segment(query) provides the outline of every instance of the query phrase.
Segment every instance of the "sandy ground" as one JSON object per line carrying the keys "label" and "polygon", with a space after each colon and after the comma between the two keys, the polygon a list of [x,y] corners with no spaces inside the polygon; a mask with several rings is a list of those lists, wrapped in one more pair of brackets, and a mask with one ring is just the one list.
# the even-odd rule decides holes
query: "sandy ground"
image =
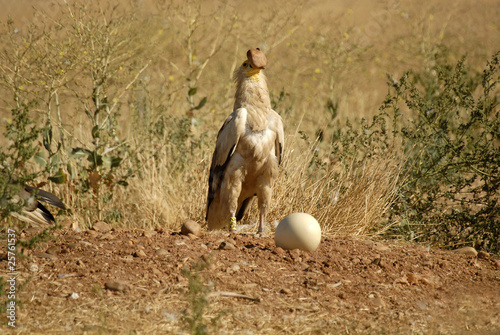
{"label": "sandy ground", "polygon": [[[16,329],[3,324],[1,330],[21,334],[93,333],[120,334],[189,333],[183,319],[195,309],[189,302],[189,283],[183,268],[197,274],[205,289],[200,295],[208,301],[202,320],[208,324],[207,333],[215,334],[500,334],[500,263],[498,257],[482,253],[475,257],[428,247],[397,242],[352,240],[324,237],[316,252],[286,251],[275,246],[273,235],[212,233],[204,232],[198,237],[189,237],[173,231],[109,230],[105,227],[97,231],[76,232],[64,229],[55,234],[53,240],[25,253],[28,257],[17,256],[17,296],[22,306],[16,311]],[[3,275],[7,273],[7,260],[4,252],[0,262]],[[206,269],[198,273],[192,269],[195,263]],[[19,237],[26,240],[33,232],[21,232]],[[217,320],[215,327],[210,325],[211,320]]]}

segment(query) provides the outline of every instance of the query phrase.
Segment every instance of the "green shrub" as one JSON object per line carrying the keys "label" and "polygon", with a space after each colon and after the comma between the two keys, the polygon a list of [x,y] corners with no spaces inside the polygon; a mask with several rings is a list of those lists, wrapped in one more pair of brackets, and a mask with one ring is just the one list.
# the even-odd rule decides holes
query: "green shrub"
{"label": "green shrub", "polygon": [[[385,101],[383,109],[391,111],[398,126],[394,131],[395,137],[400,141],[407,161],[406,165],[407,181],[401,188],[401,199],[394,208],[394,213],[400,216],[403,223],[410,223],[413,228],[409,230],[418,241],[428,241],[451,245],[463,243],[473,243],[489,250],[500,251],[500,204],[498,200],[500,192],[500,113],[498,109],[499,97],[498,89],[500,53],[496,53],[487,65],[482,75],[467,68],[463,57],[455,67],[439,64],[432,73],[407,74],[393,85],[394,94]],[[405,117],[399,108],[395,108],[394,100],[404,99],[410,118]],[[406,232],[402,223],[401,232]]]}
{"label": "green shrub", "polygon": [[399,80],[390,80],[390,91],[378,113],[370,123],[365,120],[354,126],[348,123],[346,128],[335,137],[334,154],[349,164],[356,162],[360,164],[373,156],[398,151],[404,162],[398,200],[393,204],[389,222],[400,222],[391,231],[405,239],[448,246],[470,244],[492,251],[500,251],[500,204],[498,199],[500,194],[500,117],[498,108],[499,98],[498,90],[500,53],[496,53],[481,74],[467,68],[464,56],[454,67],[442,62],[443,57],[436,57],[436,66],[427,72],[408,72]]}

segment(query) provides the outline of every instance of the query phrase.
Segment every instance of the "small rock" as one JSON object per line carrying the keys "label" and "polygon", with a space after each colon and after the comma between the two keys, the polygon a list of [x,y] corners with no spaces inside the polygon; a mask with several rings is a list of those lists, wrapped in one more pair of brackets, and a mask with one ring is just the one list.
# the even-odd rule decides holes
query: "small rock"
{"label": "small rock", "polygon": [[43,230],[43,228],[39,227],[31,227],[29,228],[28,228],[24,231],[28,234],[37,234],[42,232]]}
{"label": "small rock", "polygon": [[103,235],[99,238],[102,240],[111,240],[115,238],[115,236],[110,233],[107,233]]}
{"label": "small rock", "polygon": [[290,295],[292,294],[292,291],[290,289],[286,288],[282,288],[280,291],[281,294]]}
{"label": "small rock", "polygon": [[189,233],[187,236],[192,240],[193,240],[200,238],[196,235]]}
{"label": "small rock", "polygon": [[375,243],[373,247],[376,250],[382,252],[390,250],[391,249],[387,246],[382,244],[376,243]]}
{"label": "small rock", "polygon": [[39,268],[37,264],[33,263],[31,263],[29,267],[29,271],[32,272],[38,272]]}
{"label": "small rock", "polygon": [[417,304],[417,308],[421,310],[426,310],[428,307],[428,303],[423,301],[418,301]]}
{"label": "small rock", "polygon": [[89,230],[88,229],[87,234],[93,237],[97,236],[98,234],[98,232],[94,230]]}
{"label": "small rock", "polygon": [[433,268],[433,264],[431,260],[425,260],[424,262],[423,260],[422,266],[430,268]]}
{"label": "small rock", "polygon": [[488,253],[484,251],[479,251],[477,255],[478,258],[481,259],[489,259],[489,253]]}
{"label": "small rock", "polygon": [[181,227],[181,233],[184,235],[192,234],[196,236],[199,236],[201,232],[201,226],[196,222],[192,220],[186,220]]}
{"label": "small rock", "polygon": [[71,225],[72,230],[76,231],[77,232],[81,232],[81,227],[80,229],[78,221],[73,221],[73,223]]}
{"label": "small rock", "polygon": [[146,258],[147,257],[146,253],[142,250],[137,250],[139,251],[134,252],[133,256],[136,257],[142,258]]}
{"label": "small rock", "polygon": [[156,250],[155,253],[160,256],[164,256],[169,254],[169,252],[165,249],[159,248],[161,249]]}
{"label": "small rock", "polygon": [[475,257],[479,254],[478,253],[473,247],[464,247],[454,250],[453,252],[467,256]]}
{"label": "small rock", "polygon": [[123,257],[123,260],[128,262],[132,262],[134,259],[135,258],[131,255],[127,255]]}
{"label": "small rock", "polygon": [[420,276],[419,276],[416,274],[412,273],[408,273],[406,277],[409,284],[412,285],[418,285],[418,284],[420,280]]}
{"label": "small rock", "polygon": [[147,230],[149,231],[145,231],[143,234],[143,236],[148,237],[146,238],[151,238],[153,236],[157,234],[157,232],[153,230]]}
{"label": "small rock", "polygon": [[53,247],[49,247],[46,251],[47,254],[54,255],[61,253],[61,248],[58,246],[51,246]]}
{"label": "small rock", "polygon": [[69,296],[70,298],[75,300],[80,298],[79,294],[75,292],[74,292]]}
{"label": "small rock", "polygon": [[230,274],[237,272],[240,270],[240,266],[238,264],[234,264],[230,266],[226,269],[226,271],[229,275]]}
{"label": "small rock", "polygon": [[99,221],[95,223],[94,224],[92,228],[92,229],[99,232],[107,232],[111,230],[111,228],[106,222],[102,221]]}
{"label": "small rock", "polygon": [[379,266],[381,263],[381,259],[380,255],[376,255],[374,259],[372,260],[371,264],[373,264],[377,266]]}
{"label": "small rock", "polygon": [[45,258],[53,260],[57,259],[57,257],[53,255],[46,253],[37,252],[33,254],[36,255],[34,256],[41,258]]}
{"label": "small rock", "polygon": [[375,297],[372,301],[372,303],[375,308],[379,308],[384,309],[386,306],[386,304],[384,300],[380,297]]}
{"label": "small rock", "polygon": [[121,281],[109,281],[105,283],[105,288],[109,290],[114,291],[122,292],[130,289],[129,285],[125,282]]}
{"label": "small rock", "polygon": [[290,250],[289,253],[290,257],[295,261],[301,261],[301,251],[298,249],[292,249],[294,250]]}
{"label": "small rock", "polygon": [[78,243],[71,243],[67,245],[67,248],[70,249],[76,249],[78,247]]}
{"label": "small rock", "polygon": [[95,331],[102,330],[102,326],[98,325],[85,325],[83,328],[83,330],[84,332],[89,331]]}
{"label": "small rock", "polygon": [[232,244],[228,242],[223,241],[223,243],[222,241],[219,247],[219,249],[226,250],[233,250],[237,248]]}
{"label": "small rock", "polygon": [[272,252],[275,254],[280,257],[283,257],[285,254],[284,248],[283,250],[281,247],[276,247],[274,251]]}

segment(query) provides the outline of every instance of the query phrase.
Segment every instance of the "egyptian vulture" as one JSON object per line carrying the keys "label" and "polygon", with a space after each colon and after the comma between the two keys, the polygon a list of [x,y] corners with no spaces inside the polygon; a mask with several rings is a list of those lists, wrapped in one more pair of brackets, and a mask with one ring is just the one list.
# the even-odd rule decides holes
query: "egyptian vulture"
{"label": "egyptian vulture", "polygon": [[206,219],[210,230],[228,227],[230,231],[236,230],[236,222],[241,220],[250,206],[254,198],[258,197],[258,207],[260,214],[258,232],[264,232],[264,222],[266,213],[272,197],[272,183],[277,174],[284,146],[284,135],[281,117],[271,107],[269,94],[263,70],[268,62],[264,54],[259,48],[248,50],[246,59],[233,75],[236,86],[235,101],[232,114],[228,116],[218,134],[210,169]]}
{"label": "egyptian vulture", "polygon": [[15,203],[22,201],[22,206],[21,213],[11,212],[10,214],[23,221],[31,223],[42,224],[51,223],[55,221],[54,217],[48,209],[38,201],[43,201],[49,204],[65,210],[67,208],[62,201],[56,196],[49,192],[26,185],[20,186],[17,194],[8,200],[1,198],[0,209],[4,210],[7,201],[11,201]]}

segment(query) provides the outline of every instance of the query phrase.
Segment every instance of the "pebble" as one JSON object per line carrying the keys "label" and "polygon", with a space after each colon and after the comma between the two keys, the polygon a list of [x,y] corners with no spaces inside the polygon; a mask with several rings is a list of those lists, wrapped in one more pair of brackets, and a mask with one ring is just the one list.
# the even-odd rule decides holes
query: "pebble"
{"label": "pebble", "polygon": [[37,253],[33,254],[37,257],[41,258],[45,258],[53,260],[57,259],[57,257],[53,255],[46,253],[37,252]]}
{"label": "pebble", "polygon": [[130,289],[129,285],[125,282],[121,281],[109,281],[105,283],[105,288],[109,290],[114,291],[122,292]]}
{"label": "pebble", "polygon": [[156,250],[155,253],[160,256],[168,255],[170,253],[165,249],[159,248],[161,249]]}
{"label": "pebble", "polygon": [[280,291],[281,294],[290,295],[292,294],[292,291],[290,289],[286,288],[282,288]]}
{"label": "pebble", "polygon": [[67,245],[68,249],[76,249],[78,247],[78,243],[74,243],[76,242],[72,243],[71,243]]}
{"label": "pebble", "polygon": [[110,240],[115,238],[115,236],[110,233],[107,233],[103,235],[99,238],[102,240]]}
{"label": "pebble", "polygon": [[373,247],[376,250],[382,252],[390,250],[391,249],[387,246],[382,244],[376,243],[375,243]]}
{"label": "pebble", "polygon": [[272,252],[275,254],[280,257],[284,257],[285,253],[284,249],[283,249],[280,247],[276,247],[274,251]]}
{"label": "pebble", "polygon": [[230,274],[237,272],[240,270],[240,266],[238,264],[234,264],[230,266],[226,269],[226,271],[229,275]]}
{"label": "pebble", "polygon": [[95,222],[92,228],[94,231],[103,232],[107,232],[111,230],[111,228],[106,222],[102,221]]}
{"label": "pebble", "polygon": [[380,297],[375,297],[372,302],[375,308],[379,308],[384,309],[386,306],[386,304],[384,300]]}
{"label": "pebble", "polygon": [[99,233],[97,231],[93,230],[88,230],[87,233],[89,235],[92,237],[95,237],[99,235]]}
{"label": "pebble", "polygon": [[489,259],[489,253],[488,253],[484,251],[479,251],[477,255],[478,258],[483,259]]}
{"label": "pebble", "polygon": [[231,243],[223,241],[219,246],[219,249],[226,250],[232,250],[236,249],[235,245]]}
{"label": "pebble", "polygon": [[201,226],[196,222],[192,220],[186,220],[181,227],[181,234],[186,235],[192,234],[196,236],[199,236],[201,232]]}
{"label": "pebble", "polygon": [[301,255],[301,251],[298,249],[294,249],[289,251],[288,252],[292,260],[296,262],[301,262],[302,260]]}
{"label": "pebble", "polygon": [[467,256],[477,257],[478,253],[473,247],[463,247],[452,251],[455,253],[460,254]]}
{"label": "pebble", "polygon": [[31,227],[29,228],[28,228],[24,231],[28,234],[37,234],[42,232],[43,230],[43,228],[39,227]]}
{"label": "pebble", "polygon": [[53,247],[49,247],[46,251],[47,254],[53,255],[60,254],[61,252],[61,248],[58,246],[51,246]]}
{"label": "pebble", "polygon": [[70,296],[70,298],[75,300],[80,298],[79,294],[75,292],[73,292]]}
{"label": "pebble", "polygon": [[146,258],[147,257],[146,253],[142,250],[137,250],[139,251],[134,252],[133,256],[136,257],[142,258]]}
{"label": "pebble", "polygon": [[148,238],[150,238],[155,235],[157,234],[157,232],[153,230],[148,230],[144,232],[143,235],[144,236]]}
{"label": "pebble", "polygon": [[33,263],[32,262],[29,266],[29,271],[32,272],[38,272],[39,268],[37,264]]}

